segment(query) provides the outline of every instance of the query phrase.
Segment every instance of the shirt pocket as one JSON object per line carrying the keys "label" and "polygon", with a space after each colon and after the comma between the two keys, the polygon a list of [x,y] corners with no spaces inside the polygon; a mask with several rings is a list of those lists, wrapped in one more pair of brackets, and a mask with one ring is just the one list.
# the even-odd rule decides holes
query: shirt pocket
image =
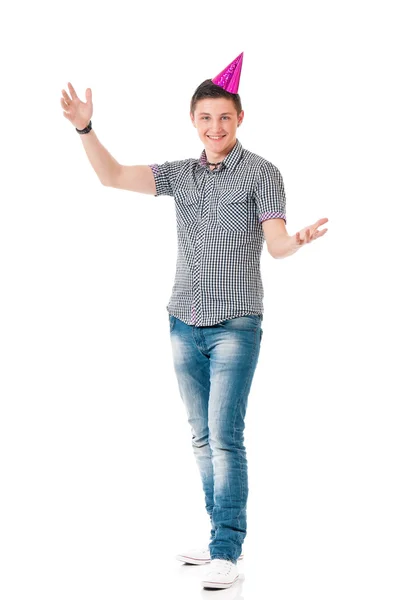
{"label": "shirt pocket", "polygon": [[176,189],[174,195],[175,201],[177,222],[178,226],[184,229],[190,229],[197,223],[199,210],[200,206],[201,196],[199,191],[194,189]]}
{"label": "shirt pocket", "polygon": [[220,193],[217,209],[217,221],[220,228],[226,231],[248,231],[248,194],[247,190],[241,189],[224,189]]}

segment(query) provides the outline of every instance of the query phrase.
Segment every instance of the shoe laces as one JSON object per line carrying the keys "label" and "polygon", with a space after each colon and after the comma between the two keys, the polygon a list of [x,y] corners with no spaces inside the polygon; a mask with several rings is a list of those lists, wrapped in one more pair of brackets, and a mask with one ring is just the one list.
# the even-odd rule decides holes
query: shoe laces
{"label": "shoe laces", "polygon": [[228,575],[230,573],[232,566],[233,562],[223,559],[212,559],[211,562],[211,571],[220,574],[224,575]]}

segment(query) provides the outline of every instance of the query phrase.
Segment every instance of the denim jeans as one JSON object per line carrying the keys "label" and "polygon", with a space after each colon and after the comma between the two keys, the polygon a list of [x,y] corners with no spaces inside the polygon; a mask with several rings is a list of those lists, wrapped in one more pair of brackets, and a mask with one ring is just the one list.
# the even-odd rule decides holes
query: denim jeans
{"label": "denim jeans", "polygon": [[236,563],[241,553],[247,526],[248,471],[244,435],[245,418],[249,392],[258,360],[262,336],[262,315],[247,315],[227,320],[212,326],[194,327],[169,314],[170,334],[174,365],[181,397],[185,406],[191,430],[193,450],[201,477],[206,509],[211,521],[211,537],[209,545],[211,559],[217,558],[226,559]]}

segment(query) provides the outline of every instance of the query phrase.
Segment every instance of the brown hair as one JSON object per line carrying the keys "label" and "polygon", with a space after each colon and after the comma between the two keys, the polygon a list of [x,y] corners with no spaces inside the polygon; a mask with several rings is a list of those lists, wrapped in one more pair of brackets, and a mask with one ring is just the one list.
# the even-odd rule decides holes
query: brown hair
{"label": "brown hair", "polygon": [[213,83],[211,79],[207,79],[201,83],[195,91],[191,99],[190,107],[190,111],[193,115],[198,101],[204,98],[214,98],[223,97],[232,100],[238,115],[239,115],[242,110],[241,100],[238,93],[234,94],[228,92],[219,86]]}

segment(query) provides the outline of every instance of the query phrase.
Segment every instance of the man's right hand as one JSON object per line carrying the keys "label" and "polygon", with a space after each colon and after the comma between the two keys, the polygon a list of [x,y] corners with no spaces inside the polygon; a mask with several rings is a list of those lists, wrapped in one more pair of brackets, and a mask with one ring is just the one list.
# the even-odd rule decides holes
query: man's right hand
{"label": "man's right hand", "polygon": [[93,113],[92,92],[90,88],[86,88],[86,98],[87,102],[82,102],[78,97],[71,83],[68,82],[68,86],[70,94],[70,97],[64,89],[62,91],[63,98],[61,98],[61,105],[64,110],[63,114],[72,124],[76,128],[80,130],[85,128],[89,123]]}

